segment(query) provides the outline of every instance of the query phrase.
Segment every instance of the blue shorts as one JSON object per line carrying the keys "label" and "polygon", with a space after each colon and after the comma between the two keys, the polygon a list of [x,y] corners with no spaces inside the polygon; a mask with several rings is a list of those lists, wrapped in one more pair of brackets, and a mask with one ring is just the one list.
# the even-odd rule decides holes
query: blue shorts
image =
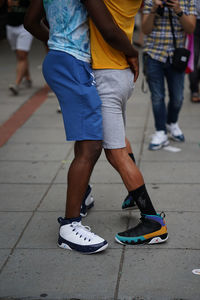
{"label": "blue shorts", "polygon": [[75,141],[90,140],[102,140],[103,136],[102,125],[101,101],[97,91],[92,70],[90,64],[77,59],[74,57],[64,52],[60,51],[50,50],[45,58],[43,65],[43,74],[46,81],[58,98],[62,113],[66,135],[67,140]]}

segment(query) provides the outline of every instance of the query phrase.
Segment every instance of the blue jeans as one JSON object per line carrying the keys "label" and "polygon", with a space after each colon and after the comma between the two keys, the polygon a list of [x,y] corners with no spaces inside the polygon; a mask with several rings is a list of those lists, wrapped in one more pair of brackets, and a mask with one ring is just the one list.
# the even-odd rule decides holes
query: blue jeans
{"label": "blue jeans", "polygon": [[[170,63],[168,59],[166,63],[163,63],[153,59],[148,55],[146,58],[145,63],[147,80],[151,94],[152,106],[155,123],[155,127],[157,131],[162,130],[166,132],[166,124],[176,123],[178,121],[178,117],[183,101],[184,82],[184,78],[185,72],[181,73],[175,70]],[[166,77],[168,87],[169,97],[169,101],[167,107],[165,103],[165,79]]]}

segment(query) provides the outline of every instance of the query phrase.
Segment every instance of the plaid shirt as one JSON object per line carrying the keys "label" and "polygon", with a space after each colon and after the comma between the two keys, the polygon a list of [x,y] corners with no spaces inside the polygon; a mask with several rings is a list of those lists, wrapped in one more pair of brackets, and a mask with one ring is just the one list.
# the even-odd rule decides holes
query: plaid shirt
{"label": "plaid shirt", "polygon": [[[148,53],[152,58],[161,62],[166,62],[168,57],[172,57],[174,50],[173,37],[170,24],[169,15],[169,11],[167,7],[165,7],[163,16],[156,14],[154,21],[154,27],[151,33],[145,37],[144,52]],[[175,33],[177,47],[185,47],[185,33],[182,27],[178,16],[172,11],[173,20],[173,24]],[[194,1],[200,1],[200,0],[180,0],[180,5],[185,15],[197,15],[196,9]],[[152,8],[153,4],[152,0],[145,0],[144,5],[143,14],[149,14]]]}
{"label": "plaid shirt", "polygon": [[195,0],[197,12],[197,19],[200,19],[200,0]]}

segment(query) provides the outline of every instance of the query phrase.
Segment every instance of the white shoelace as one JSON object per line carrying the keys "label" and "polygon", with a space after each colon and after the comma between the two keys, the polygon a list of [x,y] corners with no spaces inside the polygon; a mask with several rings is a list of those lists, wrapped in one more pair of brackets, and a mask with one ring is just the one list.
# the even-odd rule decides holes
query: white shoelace
{"label": "white shoelace", "polygon": [[85,226],[80,223],[82,222],[72,222],[71,225],[72,228],[73,226],[73,230],[76,235],[79,235],[79,237],[84,239],[85,241],[86,239],[90,241],[94,238],[95,235],[92,231],[91,233],[91,228],[89,226]]}

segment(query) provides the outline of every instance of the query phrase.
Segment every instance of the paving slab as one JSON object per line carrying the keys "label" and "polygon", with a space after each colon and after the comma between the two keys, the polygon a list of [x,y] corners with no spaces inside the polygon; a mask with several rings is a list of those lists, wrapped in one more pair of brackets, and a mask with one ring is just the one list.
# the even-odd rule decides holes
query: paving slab
{"label": "paving slab", "polygon": [[199,268],[199,251],[181,250],[178,249],[174,250],[156,249],[154,252],[149,249],[128,249],[125,254],[119,290],[118,299],[127,299],[164,300],[199,300],[200,291],[199,276],[195,276],[192,272],[193,269]]}
{"label": "paving slab", "polygon": [[145,179],[146,184],[147,183],[187,183],[192,183],[190,184],[199,183],[200,181],[200,170],[199,163],[187,161],[185,162],[154,162],[144,161],[146,162],[141,162],[141,170]]}
{"label": "paving slab", "polygon": [[[4,267],[3,266],[10,254],[11,250],[9,248],[7,249],[0,249],[0,268]],[[1,299],[1,294],[0,297]]]}
{"label": "paving slab", "polygon": [[[55,117],[58,118],[56,117],[62,118],[61,114],[60,113],[58,114],[56,110],[57,110],[58,103],[57,98],[53,96],[53,97],[48,96],[47,100],[46,100],[34,114],[36,116],[41,116],[43,119],[43,116],[47,117],[53,121]],[[57,115],[59,116],[56,116]]]}
{"label": "paving slab", "polygon": [[71,150],[71,145],[67,143],[65,145],[64,143],[60,144],[51,144],[29,143],[18,143],[16,144],[12,144],[12,147],[7,147],[5,146],[0,148],[0,160],[7,161],[60,161],[64,160],[67,155]]}
{"label": "paving slab", "polygon": [[106,255],[101,254],[88,256],[74,252],[64,251],[61,249],[52,249],[47,251],[46,249],[17,249],[13,254],[2,274],[0,283],[1,297],[5,300],[8,296],[17,299],[22,299],[26,297],[29,299],[49,299],[53,300],[66,299],[77,299],[94,300],[113,299],[116,285],[118,269],[121,256],[121,250],[113,249],[106,250]]}
{"label": "paving slab", "polygon": [[179,162],[180,161],[186,162],[191,161],[199,162],[200,160],[200,146],[196,143],[187,143],[189,142],[183,143],[177,143],[170,140],[170,146],[180,149],[182,151],[176,152],[172,152],[164,150],[164,148],[159,150],[160,151],[149,151],[148,148],[148,144],[145,144],[143,148],[142,156],[142,160],[145,161],[161,161],[159,162],[175,161]]}
{"label": "paving slab", "polygon": [[7,248],[11,248],[14,246],[23,230],[31,215],[31,213],[25,212],[0,212],[0,229],[1,227],[0,236],[1,244],[0,248],[3,249]]}
{"label": "paving slab", "polygon": [[59,128],[56,129],[54,128],[49,129],[45,128],[46,129],[41,128],[20,128],[10,139],[8,143],[51,143],[49,144],[58,143],[65,143],[66,145],[66,139],[64,131]]}
{"label": "paving slab", "polygon": [[133,98],[129,100],[127,104],[127,108],[126,112],[127,120],[126,119],[127,125],[130,124],[134,125],[134,117],[140,117],[141,120],[143,120],[143,124],[140,126],[143,126],[144,122],[144,116],[146,116],[149,110],[149,103],[145,101],[142,101],[142,100],[138,102],[132,97]]}
{"label": "paving slab", "polygon": [[35,210],[41,199],[48,187],[48,184],[44,185],[30,184],[2,184],[1,182],[0,187],[0,211],[15,212],[19,211],[28,212]]}
{"label": "paving slab", "polygon": [[200,203],[199,199],[200,189],[200,184],[171,184],[167,183],[163,184],[158,184],[146,184],[147,188],[150,195],[153,203],[158,211],[181,212],[200,212]]}
{"label": "paving slab", "polygon": [[19,103],[4,103],[6,104],[1,103],[1,107],[0,120],[0,124],[2,124],[7,121],[8,117],[9,116],[10,116],[18,109],[19,105]]}
{"label": "paving slab", "polygon": [[31,162],[27,161],[22,161],[18,162],[14,161],[0,161],[0,183],[43,183],[43,184],[51,182],[56,174],[61,164],[60,162],[46,162],[40,161],[42,162],[34,161]]}
{"label": "paving slab", "polygon": [[56,115],[52,118],[48,115],[40,115],[35,114],[25,123],[24,128],[33,128],[31,129],[38,128],[56,129],[60,129],[62,131],[64,131],[64,127],[62,117],[62,115],[57,113],[55,109],[54,114]]}
{"label": "paving slab", "polygon": [[132,144],[134,145],[134,143],[142,143],[143,139],[144,129],[143,127],[136,127],[138,128],[132,127],[127,127],[126,130],[126,135],[131,143]]}

